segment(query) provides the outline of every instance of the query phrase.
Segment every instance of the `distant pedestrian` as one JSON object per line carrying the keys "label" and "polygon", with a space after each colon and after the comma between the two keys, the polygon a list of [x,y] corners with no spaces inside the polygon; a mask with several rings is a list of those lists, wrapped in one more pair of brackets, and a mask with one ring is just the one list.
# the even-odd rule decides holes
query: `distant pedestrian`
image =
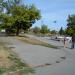
{"label": "distant pedestrian", "polygon": [[72,37],[72,44],[71,48],[74,49],[75,45],[75,34],[73,34]]}
{"label": "distant pedestrian", "polygon": [[63,42],[64,43],[64,47],[66,47],[66,43],[67,39],[65,35],[64,37]]}

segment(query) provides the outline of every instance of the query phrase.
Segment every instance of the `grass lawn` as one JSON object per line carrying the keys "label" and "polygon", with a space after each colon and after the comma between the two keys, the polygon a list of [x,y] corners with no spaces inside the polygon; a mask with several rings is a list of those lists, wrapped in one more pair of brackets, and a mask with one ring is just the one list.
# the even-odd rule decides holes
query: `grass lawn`
{"label": "grass lawn", "polygon": [[39,40],[25,36],[20,36],[16,38],[18,38],[18,39],[26,43],[34,45],[38,45],[51,48],[57,49],[57,47],[53,45],[49,44],[45,42],[43,42]]}
{"label": "grass lawn", "polygon": [[34,70],[29,66],[28,65],[28,64],[22,62],[13,51],[12,53],[12,50],[9,50],[11,49],[6,47],[6,43],[0,42],[0,75],[27,75],[29,73],[34,73]]}

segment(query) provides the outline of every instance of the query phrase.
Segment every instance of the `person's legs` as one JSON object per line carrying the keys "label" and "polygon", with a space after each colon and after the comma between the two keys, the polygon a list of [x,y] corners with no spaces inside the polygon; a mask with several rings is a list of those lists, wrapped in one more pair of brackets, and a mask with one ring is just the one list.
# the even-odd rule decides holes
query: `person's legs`
{"label": "person's legs", "polygon": [[65,48],[66,41],[65,43],[65,39],[63,42]]}
{"label": "person's legs", "polygon": [[74,43],[74,49],[75,47],[75,41]]}
{"label": "person's legs", "polygon": [[67,48],[67,41],[64,41],[64,48]]}
{"label": "person's legs", "polygon": [[74,45],[75,43],[73,41],[72,43],[72,47],[70,48],[74,49]]}

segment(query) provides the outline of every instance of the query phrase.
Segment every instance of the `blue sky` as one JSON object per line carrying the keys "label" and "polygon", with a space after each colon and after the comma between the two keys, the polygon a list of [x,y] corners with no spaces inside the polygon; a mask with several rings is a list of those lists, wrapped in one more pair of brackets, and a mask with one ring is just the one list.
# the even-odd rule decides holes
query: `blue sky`
{"label": "blue sky", "polygon": [[[59,30],[61,27],[66,28],[67,20],[69,14],[75,14],[75,0],[23,0],[23,3],[26,4],[34,4],[41,12],[42,17],[41,20],[37,21],[33,26],[34,27],[35,26],[39,26],[40,28],[41,24],[45,24],[49,26],[48,27],[52,30]],[[57,21],[55,24],[54,21]]]}

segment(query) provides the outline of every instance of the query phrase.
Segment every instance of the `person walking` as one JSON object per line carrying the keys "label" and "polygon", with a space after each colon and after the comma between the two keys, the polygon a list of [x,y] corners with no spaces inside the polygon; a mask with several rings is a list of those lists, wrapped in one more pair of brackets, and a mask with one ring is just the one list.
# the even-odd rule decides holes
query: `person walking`
{"label": "person walking", "polygon": [[67,39],[65,35],[63,41],[64,45],[64,49],[66,47],[66,43]]}
{"label": "person walking", "polygon": [[71,49],[74,49],[75,47],[75,34],[73,34],[72,37],[72,44]]}

